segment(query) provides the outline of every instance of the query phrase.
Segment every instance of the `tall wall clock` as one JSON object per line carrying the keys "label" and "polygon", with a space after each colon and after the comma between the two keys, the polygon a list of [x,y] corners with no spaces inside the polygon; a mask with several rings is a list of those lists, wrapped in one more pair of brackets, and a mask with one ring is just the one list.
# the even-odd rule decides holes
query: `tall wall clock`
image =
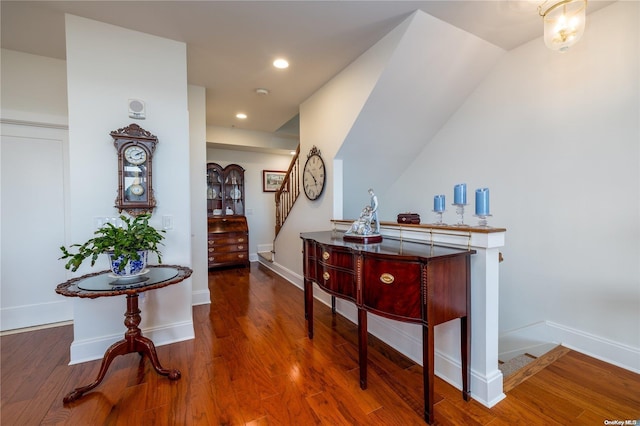
{"label": "tall wall clock", "polygon": [[118,157],[118,191],[114,206],[121,212],[125,211],[134,216],[146,213],[151,213],[156,204],[152,186],[152,158],[158,141],[157,137],[136,124],[132,124],[128,126],[111,132]]}
{"label": "tall wall clock", "polygon": [[313,146],[308,155],[303,172],[303,186],[305,194],[309,200],[315,200],[319,198],[323,191],[326,179],[325,166],[324,162],[320,154],[320,150]]}

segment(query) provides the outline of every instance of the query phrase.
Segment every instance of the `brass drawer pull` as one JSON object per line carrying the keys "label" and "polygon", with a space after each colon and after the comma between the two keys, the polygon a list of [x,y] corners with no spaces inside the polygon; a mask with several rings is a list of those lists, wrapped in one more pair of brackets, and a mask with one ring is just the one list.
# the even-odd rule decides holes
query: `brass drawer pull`
{"label": "brass drawer pull", "polygon": [[329,259],[330,255],[327,251],[323,252],[322,257],[324,261],[325,259],[325,261]]}
{"label": "brass drawer pull", "polygon": [[326,281],[328,281],[330,277],[330,274],[328,272],[324,272],[323,275],[323,279]]}
{"label": "brass drawer pull", "polygon": [[207,250],[210,252],[214,252],[216,250],[212,247],[211,247]]}
{"label": "brass drawer pull", "polygon": [[380,277],[380,281],[384,284],[391,284],[393,283],[395,279],[394,276],[388,273],[383,273]]}
{"label": "brass drawer pull", "polygon": [[242,245],[237,246],[238,249],[241,250],[244,248]]}
{"label": "brass drawer pull", "polygon": [[244,258],[244,254],[238,254],[238,258]]}
{"label": "brass drawer pull", "polygon": [[238,238],[238,240],[236,241],[240,242],[244,242],[244,238]]}

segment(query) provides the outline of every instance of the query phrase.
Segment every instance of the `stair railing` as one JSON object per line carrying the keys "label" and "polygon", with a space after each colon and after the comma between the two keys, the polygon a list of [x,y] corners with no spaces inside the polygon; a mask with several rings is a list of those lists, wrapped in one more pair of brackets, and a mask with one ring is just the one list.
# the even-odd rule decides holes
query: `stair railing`
{"label": "stair railing", "polygon": [[300,145],[298,145],[285,177],[280,187],[275,193],[276,213],[275,236],[277,236],[300,193],[299,180],[300,166],[299,161]]}

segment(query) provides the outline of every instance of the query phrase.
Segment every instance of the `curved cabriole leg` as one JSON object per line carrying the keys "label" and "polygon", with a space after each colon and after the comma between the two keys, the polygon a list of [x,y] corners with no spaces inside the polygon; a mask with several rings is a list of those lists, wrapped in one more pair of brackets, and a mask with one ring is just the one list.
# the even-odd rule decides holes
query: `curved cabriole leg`
{"label": "curved cabriole leg", "polygon": [[111,345],[107,350],[104,357],[96,380],[90,384],[82,387],[79,387],[67,394],[63,399],[63,403],[68,403],[76,400],[83,396],[83,394],[98,386],[104,378],[108,369],[108,368],[115,357],[128,353],[128,343],[126,340],[122,340]]}
{"label": "curved cabriole leg", "polygon": [[166,376],[171,380],[176,380],[180,379],[181,375],[180,371],[175,369],[169,370],[162,367],[157,356],[155,346],[151,340],[145,337],[141,336],[137,336],[135,340],[136,341],[137,351],[147,355],[153,367],[157,373],[161,375]]}
{"label": "curved cabriole leg", "polygon": [[66,395],[63,399],[63,403],[69,403],[81,398],[83,394],[93,389],[99,385],[104,378],[111,363],[116,356],[137,352],[142,356],[147,355],[153,367],[158,374],[166,376],[171,380],[178,380],[181,376],[181,372],[175,369],[171,370],[163,368],[160,364],[156,351],[155,346],[151,340],[143,336],[138,326],[141,322],[140,311],[138,307],[138,293],[127,295],[127,308],[124,323],[127,328],[124,340],[115,343],[109,347],[105,353],[98,376],[95,381],[88,385],[77,388]]}

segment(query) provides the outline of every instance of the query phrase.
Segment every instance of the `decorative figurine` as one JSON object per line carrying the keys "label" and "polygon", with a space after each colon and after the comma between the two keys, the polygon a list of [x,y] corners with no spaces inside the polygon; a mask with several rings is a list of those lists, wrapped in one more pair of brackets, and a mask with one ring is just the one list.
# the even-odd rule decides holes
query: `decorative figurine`
{"label": "decorative figurine", "polygon": [[378,207],[378,200],[372,188],[368,190],[371,197],[369,206],[368,204],[363,208],[359,218],[355,221],[354,221],[349,230],[345,233],[344,238],[347,241],[355,241],[361,243],[376,243],[382,241],[382,237],[379,232],[380,226],[377,213]]}

